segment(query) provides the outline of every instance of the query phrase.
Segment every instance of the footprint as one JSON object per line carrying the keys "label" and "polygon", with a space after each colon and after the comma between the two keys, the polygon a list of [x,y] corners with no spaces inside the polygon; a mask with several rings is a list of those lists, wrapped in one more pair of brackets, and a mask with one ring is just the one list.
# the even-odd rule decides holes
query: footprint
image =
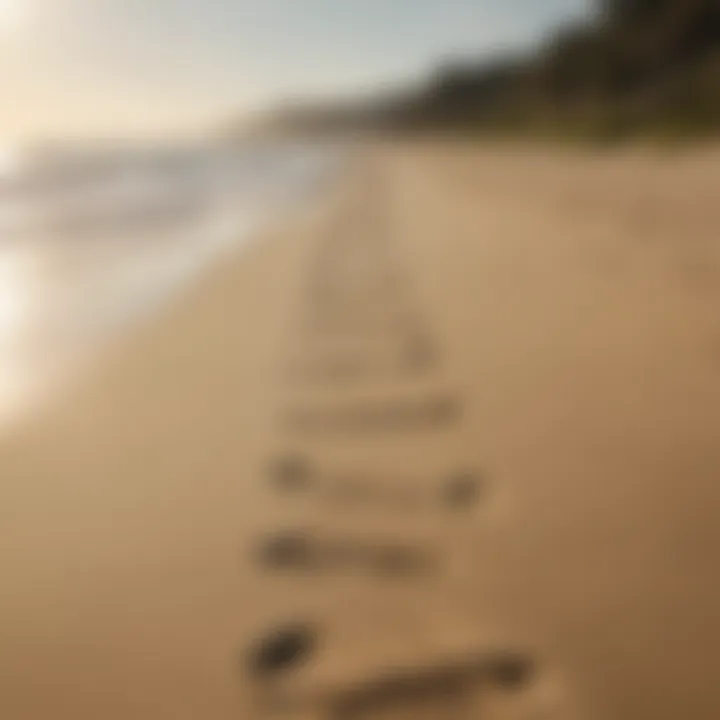
{"label": "footprint", "polygon": [[456,511],[470,510],[481,501],[485,490],[484,478],[477,471],[467,470],[456,473],[439,486],[421,482],[422,478],[395,477],[358,471],[336,471],[314,467],[309,460],[298,456],[287,456],[276,461],[270,472],[271,479],[281,491],[298,493],[312,489],[319,500],[324,500],[333,505],[346,508],[383,507],[398,511],[433,511],[439,504],[449,510]]}
{"label": "footprint", "polygon": [[325,538],[302,531],[292,531],[274,535],[260,542],[255,553],[256,559],[262,566],[276,571],[283,570],[305,572],[336,572],[350,570],[370,573],[388,578],[397,578],[420,574],[431,570],[435,564],[432,555],[414,546],[395,543],[358,541],[340,538]]}
{"label": "footprint", "polygon": [[445,720],[486,716],[482,712],[482,699],[500,686],[504,692],[521,692],[530,686],[534,679],[534,665],[530,657],[521,653],[507,652],[461,661],[411,669],[399,669],[388,672],[379,677],[338,692],[328,700],[328,717],[334,720],[358,720],[366,718],[425,718],[435,720]]}
{"label": "footprint", "polygon": [[246,666],[249,674],[253,679],[266,681],[303,666],[317,650],[319,635],[317,628],[310,624],[299,623],[286,626],[273,631],[259,640],[257,644],[251,648],[246,659]]}
{"label": "footprint", "polygon": [[274,462],[270,470],[270,476],[280,490],[288,492],[296,492],[307,489],[311,482],[313,471],[312,467],[306,459],[300,456],[286,456],[280,458]]}
{"label": "footprint", "polygon": [[442,500],[444,504],[450,508],[460,510],[469,508],[477,503],[482,492],[483,486],[482,480],[477,474],[470,472],[466,472],[458,475],[449,481],[442,493]]}
{"label": "footprint", "polygon": [[452,395],[445,394],[413,401],[397,399],[385,401],[381,404],[373,404],[350,406],[303,408],[291,410],[286,417],[286,422],[290,429],[307,432],[333,433],[354,432],[399,432],[424,429],[456,422],[461,414],[461,405],[459,399]]}
{"label": "footprint", "polygon": [[300,532],[276,535],[261,543],[256,556],[262,565],[275,569],[292,568],[307,570],[316,569],[318,559],[307,534]]}
{"label": "footprint", "polygon": [[526,718],[553,717],[563,701],[554,696],[544,697],[537,664],[530,654],[513,650],[487,651],[457,659],[413,666],[384,668],[381,672],[352,681],[346,678],[337,685],[322,680],[324,672],[313,671],[316,681],[310,681],[301,674],[318,648],[318,633],[313,626],[299,625],[284,628],[263,639],[250,653],[250,672],[257,682],[258,700],[267,716],[274,713],[279,717],[316,717],[331,720],[469,720],[473,718]]}

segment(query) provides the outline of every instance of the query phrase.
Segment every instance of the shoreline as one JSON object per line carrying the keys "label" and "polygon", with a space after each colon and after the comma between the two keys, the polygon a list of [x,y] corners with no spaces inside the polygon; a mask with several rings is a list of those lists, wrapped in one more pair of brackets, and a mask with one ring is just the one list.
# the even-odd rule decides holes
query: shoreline
{"label": "shoreline", "polygon": [[[4,248],[7,257],[0,258],[7,266],[8,278],[14,280],[10,273],[18,275],[15,291],[8,290],[0,305],[17,314],[17,330],[8,325],[0,370],[7,389],[0,393],[3,414],[0,420],[0,433],[11,431],[13,424],[42,411],[45,404],[64,391],[63,385],[81,383],[83,374],[123,345],[124,338],[164,314],[185,295],[193,292],[204,276],[229,258],[234,263],[254,242],[283,225],[305,205],[317,202],[316,177],[307,177],[301,188],[296,178],[285,179],[291,191],[278,181],[274,200],[254,198],[247,192],[238,192],[238,210],[223,206],[193,224],[190,232],[180,233],[172,227],[160,239],[139,237],[59,238],[37,238],[33,247]],[[49,293],[42,283],[50,283],[51,290],[68,306],[57,317],[42,293]],[[88,292],[73,291],[70,285],[96,285],[100,298],[93,298]],[[91,241],[98,251],[84,248]]]}

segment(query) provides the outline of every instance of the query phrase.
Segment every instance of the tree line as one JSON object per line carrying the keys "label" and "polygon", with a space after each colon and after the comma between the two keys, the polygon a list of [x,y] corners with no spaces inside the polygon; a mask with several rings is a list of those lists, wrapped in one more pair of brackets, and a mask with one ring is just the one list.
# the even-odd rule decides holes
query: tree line
{"label": "tree line", "polygon": [[685,133],[714,132],[720,129],[720,0],[599,0],[595,12],[587,21],[560,28],[537,51],[524,55],[499,57],[491,61],[454,63],[438,69],[421,90],[343,106],[305,107],[283,115],[284,124],[322,129],[377,128],[388,130],[434,130],[571,133],[611,138],[654,130]]}

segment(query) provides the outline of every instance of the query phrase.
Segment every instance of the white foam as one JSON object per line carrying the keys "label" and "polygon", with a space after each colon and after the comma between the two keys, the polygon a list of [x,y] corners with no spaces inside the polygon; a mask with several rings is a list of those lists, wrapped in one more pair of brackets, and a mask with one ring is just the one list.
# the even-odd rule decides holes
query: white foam
{"label": "white foam", "polygon": [[5,179],[0,196],[0,422],[5,424],[36,403],[67,366],[79,358],[85,359],[110,338],[156,310],[227,252],[236,252],[246,245],[255,231],[293,203],[300,201],[323,173],[331,171],[337,157],[326,149],[283,146],[239,152],[219,149],[161,154],[121,153],[96,159],[64,157],[62,163]]}

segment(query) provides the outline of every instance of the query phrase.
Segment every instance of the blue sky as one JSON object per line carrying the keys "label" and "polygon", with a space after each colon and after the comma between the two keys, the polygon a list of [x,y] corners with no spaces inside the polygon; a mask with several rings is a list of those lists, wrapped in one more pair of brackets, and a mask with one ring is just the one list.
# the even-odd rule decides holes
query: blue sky
{"label": "blue sky", "polygon": [[227,116],[247,113],[285,96],[320,95],[371,89],[382,83],[417,79],[443,57],[481,55],[534,43],[551,27],[587,11],[589,0],[0,0],[0,137],[27,138],[181,132],[206,126]]}

